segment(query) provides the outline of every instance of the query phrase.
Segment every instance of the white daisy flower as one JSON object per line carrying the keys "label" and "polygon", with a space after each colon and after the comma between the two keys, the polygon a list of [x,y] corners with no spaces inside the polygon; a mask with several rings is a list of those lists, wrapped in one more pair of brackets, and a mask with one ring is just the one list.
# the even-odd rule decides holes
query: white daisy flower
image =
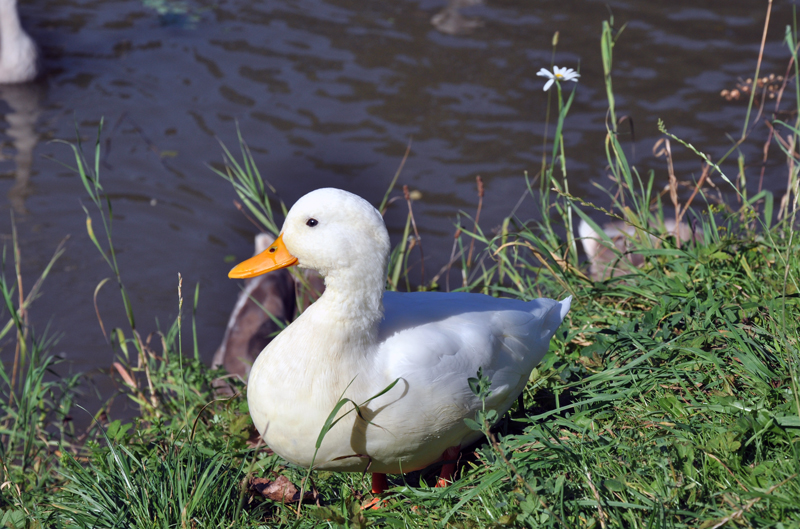
{"label": "white daisy flower", "polygon": [[546,91],[557,81],[570,81],[577,82],[580,75],[570,68],[562,68],[554,65],[552,72],[542,67],[536,76],[548,77],[548,80],[544,86],[543,90]]}

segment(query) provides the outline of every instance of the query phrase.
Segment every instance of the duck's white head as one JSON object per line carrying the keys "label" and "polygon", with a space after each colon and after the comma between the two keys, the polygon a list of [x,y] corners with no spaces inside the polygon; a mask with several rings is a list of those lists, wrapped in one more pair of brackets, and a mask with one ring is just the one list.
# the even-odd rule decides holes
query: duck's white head
{"label": "duck's white head", "polygon": [[367,283],[373,288],[376,283],[382,291],[386,278],[386,268],[390,245],[388,234],[382,217],[378,211],[364,199],[346,191],[332,188],[323,188],[311,192],[300,198],[288,212],[280,236],[266,251],[238,265],[229,273],[229,277],[239,278],[250,277],[295,264],[301,267],[316,270],[326,278],[326,284],[330,289],[332,281],[340,284],[350,282]]}

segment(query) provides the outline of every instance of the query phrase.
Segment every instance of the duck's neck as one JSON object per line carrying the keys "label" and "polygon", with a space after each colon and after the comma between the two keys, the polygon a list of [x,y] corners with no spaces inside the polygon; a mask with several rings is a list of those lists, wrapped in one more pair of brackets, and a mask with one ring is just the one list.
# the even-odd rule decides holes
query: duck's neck
{"label": "duck's neck", "polygon": [[365,343],[372,343],[376,340],[378,325],[383,317],[383,306],[382,301],[386,279],[386,265],[370,270],[355,270],[351,269],[330,271],[325,278],[325,292],[314,305],[323,310],[328,320],[347,327],[349,336]]}

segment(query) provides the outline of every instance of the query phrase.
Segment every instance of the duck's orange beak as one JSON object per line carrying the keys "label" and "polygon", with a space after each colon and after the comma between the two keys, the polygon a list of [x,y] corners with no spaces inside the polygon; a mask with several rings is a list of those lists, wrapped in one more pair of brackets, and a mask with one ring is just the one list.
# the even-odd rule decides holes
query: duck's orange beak
{"label": "duck's orange beak", "polygon": [[297,263],[298,259],[291,254],[285,246],[281,234],[269,248],[263,252],[235,266],[228,274],[228,278],[250,278],[267,273],[271,271],[286,267],[291,266]]}

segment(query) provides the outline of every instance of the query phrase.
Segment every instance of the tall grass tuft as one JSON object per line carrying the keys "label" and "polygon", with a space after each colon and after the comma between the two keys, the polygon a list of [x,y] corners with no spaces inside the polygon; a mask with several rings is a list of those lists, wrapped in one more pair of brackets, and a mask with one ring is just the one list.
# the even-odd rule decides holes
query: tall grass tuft
{"label": "tall grass tuft", "polygon": [[64,250],[62,243],[30,290],[26,293],[23,286],[20,252],[12,217],[12,252],[3,247],[0,275],[0,293],[3,299],[3,309],[0,315],[6,323],[0,331],[0,339],[13,346],[14,354],[12,362],[0,362],[0,526],[21,526],[29,520],[42,519],[46,495],[58,480],[49,470],[56,460],[60,447],[71,442],[74,433],[70,415],[79,382],[79,376],[59,377],[53,372],[61,360],[48,352],[55,340],[46,333],[39,336],[29,324],[29,311],[52,267]]}
{"label": "tall grass tuft", "polygon": [[88,466],[68,454],[63,456],[61,473],[65,481],[57,507],[72,524],[81,528],[110,527],[227,527],[237,518],[237,512],[244,516],[246,521],[248,513],[241,511],[242,486],[247,470],[241,459],[237,462],[227,451],[209,452],[192,443],[184,443],[165,446],[149,446],[121,441],[130,441],[119,428],[111,429],[105,439],[108,444],[108,450],[94,449]]}
{"label": "tall grass tuft", "polygon": [[[94,436],[75,453],[64,452],[54,470],[60,478],[61,486],[52,502],[54,517],[66,526],[87,527],[222,527],[243,525],[258,509],[244,509],[247,475],[254,463],[254,452],[248,444],[251,426],[246,404],[239,395],[229,398],[216,398],[213,382],[220,373],[206,368],[199,356],[194,322],[199,296],[198,286],[194,291],[192,314],[193,355],[184,355],[182,345],[183,280],[178,276],[178,317],[168,329],[141,337],[116,256],[112,237],[113,207],[102,186],[99,175],[100,137],[99,133],[92,164],[87,163],[81,143],[71,144],[76,170],[95,209],[94,215],[85,207],[87,234],[106,260],[119,287],[129,326],[128,334],[120,328],[111,329],[108,337],[117,356],[112,363],[124,394],[139,406],[140,416],[127,424],[118,419],[102,423],[103,418],[112,416],[113,411],[107,406],[97,411]],[[93,227],[93,215],[100,218],[104,237],[98,237]],[[273,462],[262,457],[256,468],[270,468]],[[101,331],[105,334],[102,317],[97,313]],[[105,280],[98,284],[94,294],[104,285]]]}

